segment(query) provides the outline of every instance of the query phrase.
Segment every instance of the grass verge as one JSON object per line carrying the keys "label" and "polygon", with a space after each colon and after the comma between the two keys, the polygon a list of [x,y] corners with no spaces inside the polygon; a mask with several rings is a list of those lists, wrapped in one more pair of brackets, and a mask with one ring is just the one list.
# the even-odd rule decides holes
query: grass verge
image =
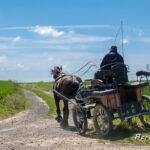
{"label": "grass verge", "polygon": [[0,119],[4,119],[12,116],[16,114],[17,113],[29,108],[30,106],[30,101],[29,101],[20,87],[17,87],[17,88],[13,94],[6,96],[0,100]]}
{"label": "grass verge", "polygon": [[36,83],[33,82],[31,83],[20,83],[21,86],[27,88],[33,88],[31,89],[35,88],[33,89],[38,89],[46,91],[52,91],[53,87],[53,82],[34,82]]}
{"label": "grass verge", "polygon": [[150,137],[150,130],[149,128],[145,128],[140,121],[138,117],[132,119],[132,122],[121,122],[121,120],[119,119],[114,120],[113,123],[113,128],[109,135],[105,137],[100,137],[98,133],[96,131],[92,122],[90,125],[90,129],[87,133],[88,137],[92,138],[96,138],[101,143],[110,143],[122,145],[139,145],[137,146],[146,145],[150,145],[150,139],[144,140],[135,140],[136,134],[141,134],[142,136],[146,136]]}

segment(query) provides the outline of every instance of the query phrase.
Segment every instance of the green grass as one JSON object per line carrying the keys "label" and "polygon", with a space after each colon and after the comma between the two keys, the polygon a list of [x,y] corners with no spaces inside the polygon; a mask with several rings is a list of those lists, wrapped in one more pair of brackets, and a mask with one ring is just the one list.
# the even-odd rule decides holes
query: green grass
{"label": "green grass", "polygon": [[24,86],[22,87],[32,88],[33,90],[33,88],[42,90],[47,91],[52,91],[53,87],[53,82],[34,82],[36,83],[32,82],[34,83],[20,83],[20,85]]}
{"label": "green grass", "polygon": [[[54,98],[53,98],[48,95],[43,93],[43,92],[36,89],[28,88],[30,87],[26,87],[24,88],[32,92],[33,92],[38,96],[42,98],[48,105],[49,107],[49,111],[47,115],[46,114],[46,118],[52,118],[56,113],[56,109],[55,102]],[[61,108],[61,105],[60,106]]]}
{"label": "green grass", "polygon": [[[143,91],[142,89],[142,95],[150,95],[149,88],[150,87],[146,87]],[[133,83],[138,81],[130,81],[127,83]],[[146,80],[142,80],[142,82],[148,82]],[[150,85],[150,80],[149,83]]]}
{"label": "green grass", "polygon": [[133,117],[132,122],[121,122],[121,120],[119,119],[114,120],[113,123],[113,128],[109,135],[105,137],[101,138],[95,130],[93,124],[90,125],[91,130],[87,132],[88,137],[92,138],[96,138],[101,143],[110,143],[122,145],[150,145],[150,140],[135,140],[136,134],[142,134],[142,136],[150,136],[150,129],[146,128],[143,126],[138,118],[134,118]]}
{"label": "green grass", "polygon": [[30,103],[29,101],[22,90],[18,84],[14,83],[11,81],[0,81],[0,94],[2,94],[0,101],[0,119],[4,119],[13,116],[11,115],[15,115],[17,113],[30,107]]}
{"label": "green grass", "polygon": [[4,98],[6,96],[10,96],[12,94],[17,90],[17,86],[11,81],[0,81],[0,100]]}

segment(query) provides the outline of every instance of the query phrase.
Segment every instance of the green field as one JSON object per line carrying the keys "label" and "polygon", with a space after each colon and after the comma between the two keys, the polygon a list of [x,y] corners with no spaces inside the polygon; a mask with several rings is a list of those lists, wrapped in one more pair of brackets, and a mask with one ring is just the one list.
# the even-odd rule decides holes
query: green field
{"label": "green field", "polygon": [[11,81],[0,81],[0,119],[3,119],[11,116],[17,113],[30,107],[30,103],[29,101],[24,94],[24,93],[21,88],[18,84],[14,83]]}
{"label": "green field", "polygon": [[17,89],[17,85],[16,87],[15,84],[11,81],[0,81],[0,100],[4,98],[5,96],[9,96],[14,93]]}
{"label": "green field", "polygon": [[24,87],[30,88],[34,89],[32,88],[37,89],[38,89],[46,91],[52,91],[53,87],[53,82],[34,82],[32,83],[20,83],[20,85]]}

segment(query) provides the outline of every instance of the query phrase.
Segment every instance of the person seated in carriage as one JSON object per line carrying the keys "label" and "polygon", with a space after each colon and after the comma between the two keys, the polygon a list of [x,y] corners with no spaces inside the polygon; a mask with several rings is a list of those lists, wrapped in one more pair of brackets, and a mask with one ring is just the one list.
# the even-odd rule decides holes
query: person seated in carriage
{"label": "person seated in carriage", "polygon": [[110,48],[110,49],[109,53],[105,55],[100,65],[100,69],[94,74],[94,79],[99,79],[103,81],[105,84],[105,82],[112,83],[112,79],[111,74],[109,74],[110,71],[112,66],[117,64],[118,63],[123,63],[124,65],[124,60],[122,56],[117,52],[117,47],[116,45],[112,45]]}
{"label": "person seated in carriage", "polygon": [[112,45],[110,48],[110,52],[104,56],[104,57],[100,65],[100,69],[103,70],[110,70],[112,65],[114,65],[118,63],[124,63],[123,57],[117,52],[117,46],[116,45]]}

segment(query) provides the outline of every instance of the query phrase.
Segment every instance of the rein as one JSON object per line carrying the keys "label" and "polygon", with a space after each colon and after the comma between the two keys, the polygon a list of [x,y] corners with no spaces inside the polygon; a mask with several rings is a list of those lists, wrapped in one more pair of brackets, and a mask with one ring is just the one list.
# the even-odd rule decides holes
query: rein
{"label": "rein", "polygon": [[75,74],[79,72],[84,69],[87,65],[91,64],[90,67],[90,69],[92,65],[93,66],[97,68],[99,67],[94,63],[94,62],[90,61],[88,62],[81,67],[80,69],[73,73]]}
{"label": "rein", "polygon": [[92,67],[96,67],[94,68],[99,69],[99,66],[98,68],[96,64],[93,64],[89,66],[88,69],[80,76],[84,76]]}

